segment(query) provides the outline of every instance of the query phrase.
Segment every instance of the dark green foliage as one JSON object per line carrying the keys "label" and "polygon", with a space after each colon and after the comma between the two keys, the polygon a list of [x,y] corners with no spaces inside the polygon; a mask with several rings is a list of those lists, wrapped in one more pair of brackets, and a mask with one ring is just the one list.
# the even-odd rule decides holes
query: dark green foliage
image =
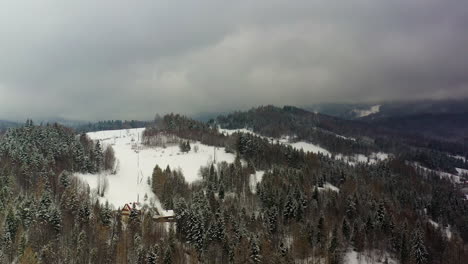
{"label": "dark green foliage", "polygon": [[129,121],[125,120],[126,121],[118,120],[109,120],[107,121],[100,121],[96,123],[90,123],[76,127],[76,131],[81,133],[85,132],[89,132],[107,130],[116,130],[123,129],[138,128],[145,127],[149,122],[145,121],[131,120]]}
{"label": "dark green foliage", "polygon": [[422,237],[422,233],[420,229],[416,229],[413,233],[412,237],[411,250],[411,254],[412,258],[416,264],[424,264],[428,262],[428,254]]}
{"label": "dark green foliage", "polygon": [[179,148],[181,152],[189,152],[191,149],[190,143],[187,139],[187,141],[181,141],[179,144]]}

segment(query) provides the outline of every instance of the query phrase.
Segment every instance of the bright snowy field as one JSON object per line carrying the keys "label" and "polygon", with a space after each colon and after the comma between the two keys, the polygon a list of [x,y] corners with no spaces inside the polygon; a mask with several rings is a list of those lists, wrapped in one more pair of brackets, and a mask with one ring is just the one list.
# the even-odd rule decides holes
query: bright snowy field
{"label": "bright snowy field", "polygon": [[[173,169],[180,169],[183,173],[187,182],[191,183],[200,179],[199,172],[201,166],[205,166],[209,164],[213,161],[214,151],[214,147],[209,146],[198,143],[191,143],[191,152],[185,153],[181,153],[177,145],[164,147],[145,147],[140,144],[144,128],[134,129],[103,131],[87,133],[89,137],[94,140],[100,140],[104,148],[108,145],[112,145],[115,153],[117,167],[117,172],[115,175],[105,172],[100,175],[92,174],[77,174],[78,177],[88,183],[92,192],[96,193],[99,177],[106,177],[108,182],[108,186],[104,196],[99,198],[101,202],[107,201],[116,208],[122,208],[126,203],[139,201],[148,204],[152,204],[163,214],[160,203],[153,193],[150,187],[147,183],[147,179],[151,178],[153,170],[156,164],[164,170],[168,165]],[[220,162],[224,161],[232,163],[236,157],[232,154],[226,153],[223,148],[217,148],[216,153],[216,161]],[[144,195],[148,195],[148,200],[144,201]],[[198,150],[195,154],[195,146],[198,146]]]}

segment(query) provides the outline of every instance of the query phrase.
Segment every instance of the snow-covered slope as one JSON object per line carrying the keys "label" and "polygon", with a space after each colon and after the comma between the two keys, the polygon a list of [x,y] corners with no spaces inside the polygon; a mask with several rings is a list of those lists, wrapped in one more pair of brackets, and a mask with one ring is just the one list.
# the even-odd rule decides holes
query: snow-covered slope
{"label": "snow-covered slope", "polygon": [[282,139],[269,138],[258,134],[252,131],[245,128],[241,129],[221,129],[220,127],[219,131],[227,135],[231,135],[235,133],[236,132],[249,133],[253,135],[268,139],[269,141],[273,143],[273,142],[278,141],[286,145],[290,145],[294,148],[298,149],[298,150],[302,149],[306,152],[319,153],[321,153],[325,155],[331,155],[331,153],[327,150],[317,145],[313,144],[309,142],[302,141],[296,142],[291,142],[289,137],[287,136],[280,138]]}
{"label": "snow-covered slope", "polygon": [[[118,165],[118,169],[116,175],[109,175],[109,173],[103,173],[102,177],[106,177],[108,181],[108,187],[103,198],[99,198],[103,202],[107,200],[116,207],[122,207],[125,203],[134,202],[139,198],[140,202],[148,203],[153,202],[156,207],[160,208],[159,202],[151,190],[150,186],[147,183],[147,179],[151,177],[155,165],[159,165],[163,170],[168,165],[173,169],[180,168],[184,175],[187,182],[191,183],[200,179],[199,172],[200,167],[205,166],[213,161],[213,157],[215,152],[214,147],[201,144],[197,142],[192,144],[191,152],[185,153],[180,153],[178,146],[168,146],[167,148],[153,147],[145,147],[141,145],[142,134],[145,128],[136,129],[105,131],[87,133],[89,137],[94,140],[100,140],[104,147],[110,143],[114,149]],[[77,174],[77,176],[89,184],[91,189],[97,189],[98,175],[92,174]],[[216,153],[216,161],[234,162],[235,157],[233,154],[226,153],[223,148],[217,148]],[[148,197],[148,201],[143,201],[145,193]],[[196,146],[198,146],[198,151],[195,153]]]}
{"label": "snow-covered slope", "polygon": [[[453,174],[441,171],[437,171],[423,166],[418,163],[414,162],[408,162],[408,163],[416,168],[421,170],[427,173],[432,173],[440,177],[441,178],[446,178],[450,180],[454,183],[460,183],[460,176],[458,175]],[[456,170],[458,171],[459,174],[460,172],[460,170]]]}
{"label": "snow-covered slope", "polygon": [[[236,132],[248,133],[264,138],[268,139],[271,143],[278,141],[283,144],[291,146],[296,149],[317,154],[320,153],[324,155],[332,156],[332,153],[326,149],[321,147],[318,145],[309,142],[303,141],[293,142],[289,136],[285,136],[279,139],[265,137],[245,128],[243,129],[219,129],[220,132],[227,135],[231,135]],[[372,153],[369,157],[362,154],[358,154],[347,156],[340,154],[335,155],[335,159],[340,160],[354,166],[359,163],[363,163],[374,164],[379,161],[383,161],[389,158],[389,154],[380,152],[376,153]],[[350,138],[342,137],[351,140],[356,140]],[[339,135],[335,136],[343,137]]]}

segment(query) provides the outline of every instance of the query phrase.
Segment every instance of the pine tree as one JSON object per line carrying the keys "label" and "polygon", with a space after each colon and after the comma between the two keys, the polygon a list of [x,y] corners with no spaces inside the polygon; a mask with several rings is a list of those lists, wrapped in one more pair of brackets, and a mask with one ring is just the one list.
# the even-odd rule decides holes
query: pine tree
{"label": "pine tree", "polygon": [[101,209],[101,222],[104,226],[108,226],[111,223],[112,213],[111,209],[109,208],[109,204],[107,200],[104,207],[104,208]]}
{"label": "pine tree", "polygon": [[182,238],[183,241],[187,239],[188,238],[190,229],[189,228],[189,222],[191,217],[185,201],[182,197],[175,201],[174,210],[178,234],[180,234]]}
{"label": "pine tree", "polygon": [[8,211],[5,222],[5,232],[8,233],[12,240],[15,238],[17,230],[18,230],[19,223],[18,225],[18,219],[15,213],[11,207],[8,210]]}
{"label": "pine tree", "polygon": [[103,165],[103,160],[104,158],[102,149],[100,143],[99,139],[98,141],[96,141],[96,142],[93,154],[94,154],[95,161],[94,168],[95,166],[95,171],[98,172],[102,169]]}
{"label": "pine tree", "polygon": [[333,231],[332,236],[330,243],[330,245],[328,249],[331,260],[330,262],[332,263],[336,263],[338,262],[338,258],[337,249],[339,245],[338,246],[338,242],[337,231],[336,226]]}
{"label": "pine tree", "polygon": [[351,235],[350,225],[346,218],[344,218],[342,224],[342,229],[343,237],[347,240],[349,240]]}
{"label": "pine tree", "polygon": [[399,248],[400,250],[400,259],[402,263],[406,263],[409,260],[411,252],[409,247],[410,247],[409,243],[408,242],[408,235],[407,237],[408,232],[407,223],[405,222],[400,232]]}
{"label": "pine tree", "polygon": [[323,188],[324,186],[324,181],[325,183],[324,177],[325,176],[321,175],[319,177],[318,183],[318,187],[319,187]]}
{"label": "pine tree", "polygon": [[383,202],[379,203],[379,208],[378,206],[377,214],[375,219],[376,225],[381,227],[383,226],[387,216],[385,207]]}
{"label": "pine tree", "polygon": [[89,218],[91,214],[88,202],[84,202],[80,207],[78,215],[80,223],[88,223],[89,219]]}
{"label": "pine tree", "polygon": [[316,239],[317,244],[319,244],[323,245],[325,236],[325,232],[324,227],[325,229],[324,222],[324,216],[322,215],[319,219],[317,226],[317,230]]}
{"label": "pine tree", "polygon": [[61,214],[59,210],[55,207],[52,207],[52,208],[49,214],[49,218],[48,220],[53,229],[56,233],[58,233],[60,232],[62,227],[61,220]]}
{"label": "pine tree", "polygon": [[356,205],[354,201],[354,198],[350,196],[348,196],[346,206],[346,214],[349,219],[353,219],[353,218],[356,214]]}
{"label": "pine tree", "polygon": [[270,234],[275,234],[278,228],[278,211],[277,207],[273,207],[269,209],[267,209],[266,216],[266,221],[267,229]]}
{"label": "pine tree", "polygon": [[148,252],[147,257],[147,263],[150,264],[157,264],[158,262],[157,263],[159,256],[158,257],[159,251],[157,246],[152,246]]}
{"label": "pine tree", "polygon": [[314,189],[312,198],[317,201],[319,200],[319,192],[317,186],[315,186]]}
{"label": "pine tree", "polygon": [[250,241],[250,263],[260,263],[262,262],[262,258],[260,254],[260,248],[256,237],[252,237]]}
{"label": "pine tree", "polygon": [[70,180],[68,172],[64,171],[63,171],[60,176],[60,182],[64,188],[68,187],[70,184]]}
{"label": "pine tree", "polygon": [[38,217],[41,221],[46,222],[48,221],[50,215],[49,214],[49,208],[52,203],[51,197],[51,193],[49,185],[47,184],[45,189],[42,195],[41,200],[39,204],[38,213]]}
{"label": "pine tree", "polygon": [[413,237],[411,245],[411,255],[416,264],[423,264],[427,263],[428,253],[426,247],[425,247],[422,235],[422,231],[418,228],[413,234]]}
{"label": "pine tree", "polygon": [[286,202],[284,206],[284,208],[283,215],[286,221],[295,218],[297,213],[298,207],[297,203],[291,193],[290,192],[286,198]]}
{"label": "pine tree", "polygon": [[220,183],[218,192],[218,196],[220,200],[224,200],[225,195],[224,184],[222,183]]}
{"label": "pine tree", "polygon": [[202,253],[205,247],[205,228],[202,220],[202,216],[198,213],[190,213],[190,218],[188,222],[188,235],[189,241],[193,244],[195,248],[198,252],[200,254]]}

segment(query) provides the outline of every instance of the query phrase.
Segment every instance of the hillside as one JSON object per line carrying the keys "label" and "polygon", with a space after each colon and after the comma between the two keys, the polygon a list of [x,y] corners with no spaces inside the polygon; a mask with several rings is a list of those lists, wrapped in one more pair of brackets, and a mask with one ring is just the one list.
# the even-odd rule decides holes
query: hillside
{"label": "hillside", "polygon": [[14,122],[2,120],[0,120],[0,133],[4,132],[5,131],[9,128],[11,128],[18,127],[19,125],[19,124]]}
{"label": "hillside", "polygon": [[411,115],[391,117],[368,120],[370,124],[380,127],[400,131],[404,131],[407,133],[416,134],[431,139],[454,142],[458,142],[467,144],[468,140],[468,112],[464,113],[435,113]]}
{"label": "hillside", "polygon": [[[413,155],[407,152],[396,155],[370,152],[379,145],[363,146],[369,154],[341,153],[325,148],[332,145],[317,145],[300,137],[314,131],[340,141],[361,144],[362,139],[344,136],[335,132],[346,130],[346,124],[351,124],[350,131],[356,131],[366,124],[315,114],[296,108],[262,107],[248,114],[237,112],[227,119],[251,129],[218,129],[218,124],[196,121],[181,115],[171,114],[157,119],[146,128],[91,132],[75,135],[72,130],[59,125],[36,126],[29,120],[25,126],[11,130],[0,138],[0,204],[6,209],[0,216],[3,227],[0,260],[4,263],[112,263],[241,263],[257,260],[267,263],[309,263],[313,261],[336,263],[414,263],[419,257],[428,263],[457,263],[458,258],[468,258],[464,247],[468,238],[467,197],[463,195],[461,188],[465,170],[457,168],[458,175],[426,167],[438,154],[432,151],[428,157],[419,153],[421,162],[412,162]],[[280,138],[273,135],[275,124],[279,124]],[[463,166],[464,159],[452,156]]]}
{"label": "hillside", "polygon": [[[388,153],[398,156],[404,156],[404,159],[422,163],[427,167],[452,173],[456,173],[456,168],[468,168],[466,164],[458,159],[451,157],[457,155],[467,158],[468,148],[466,143],[448,141],[444,139],[440,140],[425,136],[423,132],[428,133],[430,127],[425,130],[417,129],[411,130],[411,127],[415,128],[426,122],[423,117],[416,118],[413,126],[400,121],[400,127],[397,120],[395,125],[390,121],[375,121],[367,122],[355,120],[345,120],[288,106],[281,108],[273,106],[264,106],[244,112],[237,112],[217,118],[217,124],[224,128],[236,129],[247,128],[261,135],[269,137],[277,137],[288,136],[297,141],[306,141],[321,146],[336,155],[351,155],[360,154],[366,156],[379,152]],[[437,127],[445,129],[443,124],[449,124],[453,119],[439,121],[440,126],[436,126],[433,131],[437,133]],[[425,124],[429,126],[431,122],[435,122],[436,115]],[[460,122],[457,126],[464,127],[467,122]],[[457,117],[466,119],[464,114]]]}

